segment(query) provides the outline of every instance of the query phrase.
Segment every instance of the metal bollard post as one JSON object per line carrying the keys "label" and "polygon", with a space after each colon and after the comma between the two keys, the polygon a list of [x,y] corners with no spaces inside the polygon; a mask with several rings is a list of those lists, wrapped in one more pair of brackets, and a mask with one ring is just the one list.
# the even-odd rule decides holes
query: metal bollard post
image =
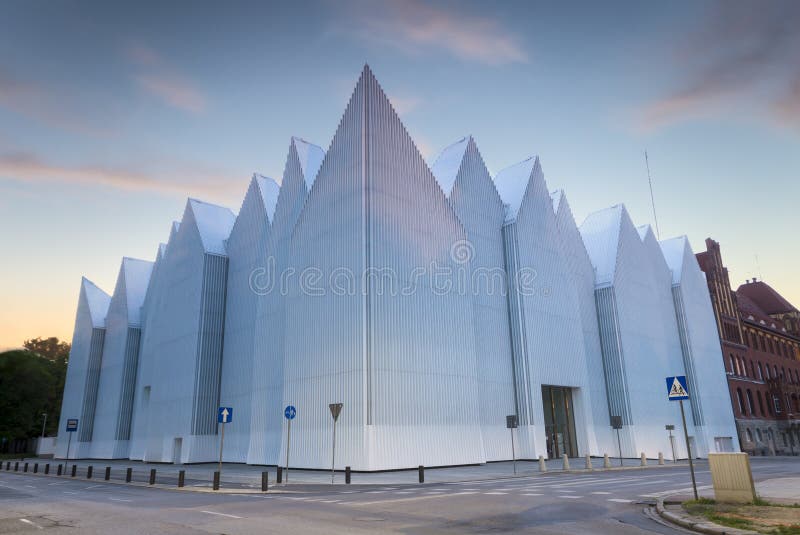
{"label": "metal bollard post", "polygon": [[34,463],[33,473],[38,473],[38,463]]}
{"label": "metal bollard post", "polygon": [[111,471],[111,467],[109,466],[108,465],[105,469],[104,480],[109,481],[110,479]]}
{"label": "metal bollard post", "polygon": [[6,470],[9,471],[10,469],[10,462],[7,462],[6,465]]}
{"label": "metal bollard post", "polygon": [[592,470],[593,468],[591,459],[590,454],[587,453],[585,457],[585,468],[588,470]]}
{"label": "metal bollard post", "polygon": [[130,483],[132,480],[132,468],[127,468],[126,475],[126,483]]}
{"label": "metal bollard post", "polygon": [[219,471],[215,471],[213,475],[213,484],[212,486],[215,491],[219,489],[220,483],[220,473]]}
{"label": "metal bollard post", "polygon": [[538,459],[539,463],[539,471],[542,472],[546,472],[547,468],[546,463],[544,458],[541,454]]}
{"label": "metal bollard post", "polygon": [[44,474],[47,475],[48,475],[50,470],[50,465],[48,462],[46,465],[45,463]]}
{"label": "metal bollard post", "polygon": [[345,470],[345,483],[350,485],[351,481],[351,467],[346,465]]}
{"label": "metal bollard post", "polygon": [[30,463],[26,462],[25,461],[24,466],[23,472],[27,472],[28,470],[28,464]]}
{"label": "metal bollard post", "polygon": [[564,471],[569,471],[570,469],[569,459],[567,455],[568,454],[563,454],[562,457],[562,466]]}
{"label": "metal bollard post", "polygon": [[277,468],[277,483],[282,483],[282,468],[283,467],[279,466]]}
{"label": "metal bollard post", "polygon": [[71,473],[71,477],[76,477],[77,470],[77,466],[74,464],[73,463]]}
{"label": "metal bollard post", "polygon": [[20,462],[16,461],[14,466],[14,470],[15,472],[19,470],[19,463]]}
{"label": "metal bollard post", "polygon": [[149,484],[151,485],[155,484],[156,476],[156,469],[154,468],[153,467],[150,471]]}
{"label": "metal bollard post", "polygon": [[642,452],[641,455],[641,465],[642,467],[647,466],[647,460],[646,456],[644,452]]}
{"label": "metal bollard post", "polygon": [[424,483],[424,467],[423,465],[419,465],[418,470],[418,479],[419,483]]}
{"label": "metal bollard post", "polygon": [[659,452],[658,457],[658,464],[663,466],[665,464],[664,461],[664,456],[662,452]]}
{"label": "metal bollard post", "polygon": [[267,492],[268,490],[268,471],[263,471],[261,475],[261,488],[262,492]]}
{"label": "metal bollard post", "polygon": [[180,470],[178,476],[178,486],[179,488],[185,486],[185,470]]}
{"label": "metal bollard post", "polygon": [[611,464],[609,456],[606,452],[604,455],[604,468],[611,468]]}
{"label": "metal bollard post", "polygon": [[93,470],[93,466],[89,465],[87,469],[87,473],[86,477],[87,479],[91,479],[92,478]]}
{"label": "metal bollard post", "polygon": [[57,470],[57,475],[60,476],[62,475],[62,464],[59,464]]}

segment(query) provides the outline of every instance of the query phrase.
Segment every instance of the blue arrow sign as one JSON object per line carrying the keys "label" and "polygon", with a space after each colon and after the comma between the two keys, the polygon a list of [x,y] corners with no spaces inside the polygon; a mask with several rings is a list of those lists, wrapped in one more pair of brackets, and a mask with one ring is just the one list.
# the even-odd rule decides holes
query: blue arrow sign
{"label": "blue arrow sign", "polygon": [[296,409],[293,405],[288,405],[285,409],[285,410],[284,414],[286,419],[291,420],[295,419],[296,413]]}
{"label": "blue arrow sign", "polygon": [[77,431],[79,419],[68,419],[66,425],[66,431],[69,432],[73,432]]}
{"label": "blue arrow sign", "polygon": [[675,376],[671,377],[667,377],[666,381],[668,396],[669,401],[681,400],[685,400],[689,399],[689,396],[686,378],[685,376]]}
{"label": "blue arrow sign", "polygon": [[232,415],[233,409],[230,407],[219,407],[218,414],[218,423],[230,423],[232,420]]}

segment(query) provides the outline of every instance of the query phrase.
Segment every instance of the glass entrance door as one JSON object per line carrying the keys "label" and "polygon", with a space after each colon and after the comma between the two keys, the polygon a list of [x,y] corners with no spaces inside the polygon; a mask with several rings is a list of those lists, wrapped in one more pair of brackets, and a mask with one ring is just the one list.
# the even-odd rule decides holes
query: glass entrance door
{"label": "glass entrance door", "polygon": [[542,385],[542,394],[548,458],[557,458],[565,454],[569,457],[577,457],[578,455],[575,433],[571,388],[558,386]]}

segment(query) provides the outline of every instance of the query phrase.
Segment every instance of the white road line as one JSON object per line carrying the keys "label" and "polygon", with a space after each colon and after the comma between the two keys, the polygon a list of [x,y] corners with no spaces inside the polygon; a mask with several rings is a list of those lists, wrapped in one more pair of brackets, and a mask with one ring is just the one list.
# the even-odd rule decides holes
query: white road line
{"label": "white road line", "polygon": [[485,492],[482,494],[487,495],[506,495],[509,493],[505,492]]}
{"label": "white road line", "polygon": [[112,497],[108,497],[109,500],[123,502],[130,502],[133,500],[128,499],[124,499]]}
{"label": "white road line", "polygon": [[42,530],[44,528],[43,527],[36,523],[24,518],[21,518],[20,521],[27,524],[32,525],[38,529]]}
{"label": "white road line", "polygon": [[565,496],[560,496],[560,498],[575,499],[579,499],[583,498],[582,496],[568,495],[563,495]]}
{"label": "white road line", "polygon": [[244,517],[223,513],[215,512],[211,511],[201,510],[200,512],[213,515],[222,516],[230,518],[240,519]]}
{"label": "white road line", "polygon": [[611,498],[607,500],[611,502],[624,503],[630,503],[634,502],[632,500],[616,498]]}
{"label": "white road line", "polygon": [[320,500],[321,503],[337,503],[341,501],[342,500]]}
{"label": "white road line", "polygon": [[63,493],[68,494],[75,494],[78,492],[68,491],[63,491]]}
{"label": "white road line", "polygon": [[31,488],[35,488],[35,486],[31,485],[23,485],[26,487]]}
{"label": "white road line", "polygon": [[97,485],[90,486],[85,488],[86,489],[100,488],[105,486],[106,485],[99,484]]}
{"label": "white road line", "polygon": [[591,492],[591,494],[598,495],[608,495],[612,494],[611,492],[599,491],[593,491],[595,492]]}
{"label": "white road line", "polygon": [[542,494],[534,493],[523,493],[520,495],[525,496],[542,496]]}

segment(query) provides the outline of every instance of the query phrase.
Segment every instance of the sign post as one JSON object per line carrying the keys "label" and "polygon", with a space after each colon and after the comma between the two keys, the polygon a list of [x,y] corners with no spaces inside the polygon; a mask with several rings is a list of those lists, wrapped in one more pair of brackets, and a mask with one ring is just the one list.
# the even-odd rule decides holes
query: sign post
{"label": "sign post", "polygon": [[682,400],[689,399],[686,376],[675,376],[666,378],[668,397],[669,401],[679,401],[682,421],[692,482],[694,497],[697,501],[698,496],[691,449],[689,439],[688,430],[686,424],[685,413]]}
{"label": "sign post", "polygon": [[222,424],[221,430],[220,449],[218,468],[220,475],[222,470],[224,440],[225,428],[225,424],[232,421],[232,415],[233,409],[230,407],[219,407],[218,412],[218,423]]}
{"label": "sign post", "polygon": [[296,409],[293,405],[289,405],[285,408],[284,415],[288,422],[287,435],[286,458],[285,473],[286,471],[286,481],[288,484],[289,474],[289,454],[290,442],[291,424],[296,415]]}
{"label": "sign post", "polygon": [[514,429],[518,428],[518,418],[516,414],[512,415],[507,415],[506,418],[507,427],[510,431],[511,435],[512,457],[513,469],[515,476],[517,472],[516,469],[515,447],[514,442]]}
{"label": "sign post", "polygon": [[68,438],[68,446],[67,450],[65,466],[65,471],[68,466],[72,434],[77,431],[79,419],[67,419],[66,430],[69,433]]}
{"label": "sign post", "polygon": [[334,484],[335,466],[335,450],[336,424],[343,405],[342,403],[333,403],[328,405],[333,419],[333,431],[332,454],[331,483]]}
{"label": "sign post", "polygon": [[673,462],[674,463],[676,463],[676,456],[675,451],[674,438],[672,434],[672,432],[675,428],[675,426],[671,424],[666,424],[665,428],[669,433],[669,439],[671,447]]}
{"label": "sign post", "polygon": [[621,443],[620,434],[620,430],[622,427],[622,417],[620,416],[612,415],[610,418],[612,428],[616,430],[617,438],[618,440],[619,458],[620,467],[623,465]]}

